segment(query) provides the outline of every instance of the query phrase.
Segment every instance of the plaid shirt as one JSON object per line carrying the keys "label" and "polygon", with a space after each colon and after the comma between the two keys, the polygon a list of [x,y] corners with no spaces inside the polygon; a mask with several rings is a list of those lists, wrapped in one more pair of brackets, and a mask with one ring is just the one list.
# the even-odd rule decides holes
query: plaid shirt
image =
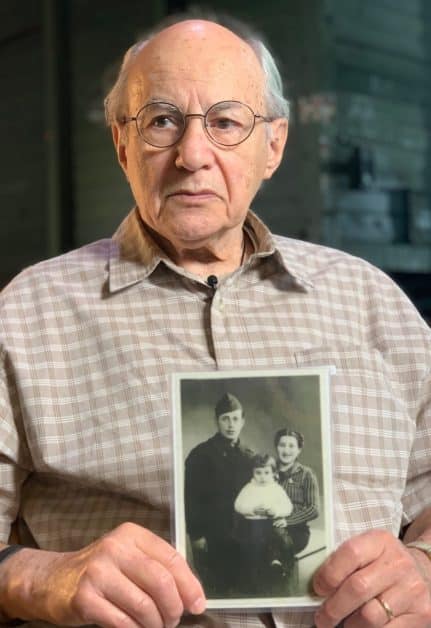
{"label": "plaid shirt", "polygon": [[[320,246],[271,235],[252,213],[246,223],[256,251],[242,268],[221,280],[215,293],[201,280],[169,261],[146,234],[135,210],[126,218],[112,240],[101,241],[27,269],[0,294],[0,535],[6,542],[12,521],[18,516],[20,541],[53,550],[76,550],[127,519],[139,523],[168,539],[171,514],[171,415],[169,393],[169,375],[175,371],[222,370],[335,364],[338,370],[332,381],[333,460],[337,541],[377,526],[398,533],[400,525],[411,521],[431,500],[430,331],[403,293],[382,272],[347,254]],[[225,625],[238,627],[261,626],[266,616],[249,613],[215,613],[192,621],[202,626]],[[310,611],[276,611],[273,616],[278,627],[309,627],[313,623]]]}

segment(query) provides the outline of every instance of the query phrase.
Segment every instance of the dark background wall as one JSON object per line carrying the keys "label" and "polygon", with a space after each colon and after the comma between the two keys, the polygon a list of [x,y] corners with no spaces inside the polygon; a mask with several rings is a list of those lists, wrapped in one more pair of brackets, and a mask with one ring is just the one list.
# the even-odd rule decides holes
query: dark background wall
{"label": "dark background wall", "polygon": [[[253,23],[267,37],[279,61],[292,104],[289,142],[285,161],[273,181],[262,189],[253,206],[274,230],[295,237],[327,243],[365,257],[394,276],[415,301],[423,313],[431,318],[431,106],[431,5],[425,0],[274,0],[263,3],[249,0],[212,0],[211,8],[226,10]],[[133,202],[112,150],[110,136],[103,122],[103,97],[109,87],[121,54],[145,29],[167,13],[186,7],[187,0],[27,0],[19,5],[13,0],[3,0],[0,7],[0,71],[4,95],[0,105],[0,131],[5,145],[0,155],[0,287],[27,264],[111,234]]]}

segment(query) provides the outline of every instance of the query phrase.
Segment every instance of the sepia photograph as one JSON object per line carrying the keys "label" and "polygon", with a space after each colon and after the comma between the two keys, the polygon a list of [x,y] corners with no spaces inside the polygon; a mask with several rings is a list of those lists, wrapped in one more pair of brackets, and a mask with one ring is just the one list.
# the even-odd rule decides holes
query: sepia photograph
{"label": "sepia photograph", "polygon": [[321,603],[311,590],[311,576],[333,549],[332,484],[330,445],[329,393],[331,366],[288,370],[193,373],[175,374],[173,379],[174,431],[175,536],[177,549],[184,555],[203,584],[210,608],[290,607],[313,606]]}

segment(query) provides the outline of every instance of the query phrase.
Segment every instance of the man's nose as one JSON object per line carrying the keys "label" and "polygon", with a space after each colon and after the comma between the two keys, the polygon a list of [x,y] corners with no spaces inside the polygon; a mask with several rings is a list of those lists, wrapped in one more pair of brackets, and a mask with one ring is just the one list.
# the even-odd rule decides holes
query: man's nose
{"label": "man's nose", "polygon": [[202,115],[198,114],[189,114],[186,118],[186,127],[182,137],[176,145],[177,155],[175,163],[178,168],[183,168],[190,171],[195,171],[204,168],[209,168],[212,164],[214,160],[214,146],[207,134],[204,128],[204,119]]}

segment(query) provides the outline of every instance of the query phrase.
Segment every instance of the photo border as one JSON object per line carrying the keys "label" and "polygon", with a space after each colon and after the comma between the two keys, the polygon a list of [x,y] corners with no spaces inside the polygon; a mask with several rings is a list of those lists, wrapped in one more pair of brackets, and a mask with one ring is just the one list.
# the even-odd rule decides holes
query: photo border
{"label": "photo border", "polygon": [[[184,463],[181,388],[181,380],[227,380],[245,378],[255,379],[266,378],[317,376],[319,381],[320,419],[323,493],[325,497],[320,504],[324,512],[326,546],[322,561],[334,550],[333,491],[333,478],[331,444],[330,397],[330,376],[335,373],[335,366],[304,367],[279,369],[191,372],[174,373],[171,378],[173,419],[173,455],[174,459],[173,472],[174,503],[173,522],[174,542],[177,550],[187,558],[187,538],[185,514],[184,481]],[[323,602],[321,598],[310,593],[302,596],[242,598],[207,598],[207,609],[306,608],[319,606]]]}

